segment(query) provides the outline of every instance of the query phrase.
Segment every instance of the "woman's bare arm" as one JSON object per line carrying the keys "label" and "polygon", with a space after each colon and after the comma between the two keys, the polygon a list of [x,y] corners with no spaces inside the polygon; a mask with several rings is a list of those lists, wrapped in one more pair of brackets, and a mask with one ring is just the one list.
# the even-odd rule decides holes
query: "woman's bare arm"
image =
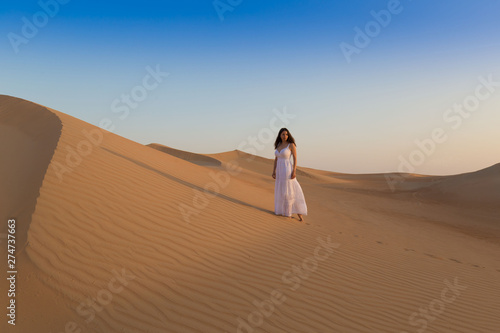
{"label": "woman's bare arm", "polygon": [[294,173],[296,171],[297,161],[297,153],[296,149],[295,144],[292,143],[290,146],[291,147],[290,149],[292,153],[293,157],[293,169]]}

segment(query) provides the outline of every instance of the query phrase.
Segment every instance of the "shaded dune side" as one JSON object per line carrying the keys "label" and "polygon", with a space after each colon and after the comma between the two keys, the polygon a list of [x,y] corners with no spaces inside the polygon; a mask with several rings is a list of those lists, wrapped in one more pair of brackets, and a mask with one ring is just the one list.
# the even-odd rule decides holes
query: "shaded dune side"
{"label": "shaded dune side", "polygon": [[2,156],[2,162],[0,166],[0,221],[0,233],[5,234],[7,230],[7,219],[16,218],[16,251],[21,252],[26,244],[28,231],[44,177],[55,150],[61,133],[62,123],[56,115],[44,107],[28,101],[5,95],[0,95],[0,156]]}

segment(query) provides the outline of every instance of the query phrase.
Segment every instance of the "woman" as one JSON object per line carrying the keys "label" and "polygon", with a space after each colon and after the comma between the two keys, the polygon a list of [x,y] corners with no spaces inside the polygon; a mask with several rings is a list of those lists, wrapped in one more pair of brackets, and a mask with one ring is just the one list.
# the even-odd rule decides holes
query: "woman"
{"label": "woman", "polygon": [[[302,215],[307,215],[307,207],[301,187],[296,178],[297,155],[295,141],[289,131],[285,128],[281,128],[275,142],[275,155],[274,168],[272,176],[275,180],[275,214],[291,218],[293,213],[298,213],[299,221],[303,221]],[[290,155],[293,155],[293,166],[290,160]]]}

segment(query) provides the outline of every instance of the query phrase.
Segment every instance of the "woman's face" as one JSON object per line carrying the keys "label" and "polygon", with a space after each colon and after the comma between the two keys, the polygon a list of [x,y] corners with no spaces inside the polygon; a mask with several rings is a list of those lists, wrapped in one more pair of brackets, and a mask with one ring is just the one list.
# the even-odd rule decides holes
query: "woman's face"
{"label": "woman's face", "polygon": [[288,138],[288,134],[287,131],[283,131],[280,136],[282,141],[282,142],[286,142]]}

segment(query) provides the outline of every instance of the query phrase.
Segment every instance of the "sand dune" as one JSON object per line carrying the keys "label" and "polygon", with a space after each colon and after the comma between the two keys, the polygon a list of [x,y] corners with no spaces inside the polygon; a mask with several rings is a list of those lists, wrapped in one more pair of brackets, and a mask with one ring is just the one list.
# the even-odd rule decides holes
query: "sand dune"
{"label": "sand dune", "polygon": [[500,201],[500,163],[479,171],[456,175],[452,176],[444,177],[430,187],[422,194],[435,200],[443,200],[460,205],[464,204],[467,205],[475,204],[479,209],[487,207],[498,208]]}
{"label": "sand dune", "polygon": [[[303,188],[309,211],[304,222],[273,215],[274,181],[271,176],[273,161],[238,151],[203,155],[180,151],[161,145],[145,146],[99,128],[61,112],[10,96],[0,96],[1,153],[12,163],[2,163],[1,215],[3,219],[16,217],[22,247],[17,253],[18,282],[16,327],[1,322],[1,332],[153,332],[418,332],[500,332],[500,244],[498,194],[498,165],[474,173],[444,177],[404,176],[392,192],[388,186],[386,174],[350,175],[299,167],[298,178]],[[7,295],[7,285],[2,282],[1,295]]]}

